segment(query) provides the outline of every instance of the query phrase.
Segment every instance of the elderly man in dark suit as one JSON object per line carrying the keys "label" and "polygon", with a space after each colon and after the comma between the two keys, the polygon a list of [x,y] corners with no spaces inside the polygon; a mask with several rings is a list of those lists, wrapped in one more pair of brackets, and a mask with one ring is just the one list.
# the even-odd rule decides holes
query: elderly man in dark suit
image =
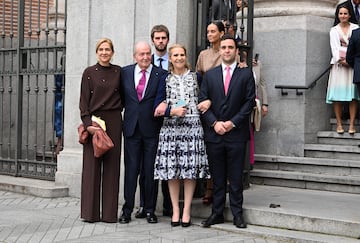
{"label": "elderly man in dark suit", "polygon": [[[170,34],[168,28],[164,25],[155,25],[151,30],[150,36],[155,49],[155,51],[151,57],[151,63],[155,66],[159,67],[165,70],[168,70],[168,58],[167,47],[169,40]],[[172,216],[172,208],[168,185],[167,181],[163,180],[161,182],[161,186],[163,198],[163,216]],[[143,207],[144,205],[144,200],[145,186],[144,182],[143,169],[141,169],[139,178],[140,196],[140,206],[138,210],[135,214],[135,218],[145,218],[146,214]],[[158,188],[156,185],[155,190],[155,196],[158,192]],[[157,201],[157,197],[155,197],[155,205]]]}
{"label": "elderly man in dark suit", "polygon": [[338,24],[340,21],[338,17],[340,6],[345,5],[349,8],[350,12],[350,17],[349,21],[352,23],[357,24],[359,23],[360,5],[360,0],[346,0],[346,1],[341,3],[337,5],[336,9],[335,14],[334,26]]}
{"label": "elderly man in dark suit", "polygon": [[159,131],[162,124],[162,120],[153,116],[153,108],[160,78],[166,71],[151,64],[151,48],[149,44],[145,42],[139,42],[135,44],[134,53],[134,57],[136,64],[130,65],[123,68],[121,74],[122,78],[121,95],[124,108],[123,134],[124,136],[124,148],[125,152],[124,157],[125,170],[124,187],[124,195],[125,203],[122,209],[122,214],[118,221],[121,223],[129,223],[131,219],[131,214],[133,210],[138,177],[141,166],[144,170],[144,180],[145,184],[144,203],[144,208],[148,223],[157,223],[157,218],[154,212],[156,207],[154,197],[155,195],[154,164],[158,142]]}
{"label": "elderly man in dark suit", "polygon": [[346,62],[354,69],[353,82],[357,87],[358,91],[358,94],[360,94],[360,29],[355,29],[357,30],[353,30],[352,35],[349,41],[349,44],[347,48],[346,58]]}
{"label": "elderly man in dark suit", "polygon": [[253,74],[250,68],[239,68],[236,59],[238,52],[234,38],[227,33],[221,38],[220,48],[220,52],[222,59],[222,64],[206,72],[201,87],[200,101],[210,100],[211,104],[210,108],[202,114],[205,122],[204,130],[211,175],[213,182],[213,197],[212,214],[201,224],[205,227],[224,222],[223,210],[225,206],[227,181],[229,181],[229,192],[230,206],[233,216],[233,222],[236,227],[241,228],[245,228],[246,224],[243,218],[243,185],[242,179],[247,139],[249,139],[249,116],[255,104],[255,83]]}

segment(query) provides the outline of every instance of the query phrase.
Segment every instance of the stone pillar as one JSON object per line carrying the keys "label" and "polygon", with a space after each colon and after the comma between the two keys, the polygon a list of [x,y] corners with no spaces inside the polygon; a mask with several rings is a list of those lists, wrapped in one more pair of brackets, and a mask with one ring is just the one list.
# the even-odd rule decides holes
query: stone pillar
{"label": "stone pillar", "polygon": [[315,78],[325,70],[329,65],[331,55],[329,41],[329,31],[333,24],[335,8],[338,0],[321,0],[317,1],[305,0],[293,1],[275,0],[255,0],[254,17],[254,53],[259,53],[262,64],[262,75],[267,82],[269,99],[269,115],[262,120],[261,132],[255,134],[255,153],[260,154],[295,156],[304,156],[304,143],[316,141],[316,132],[330,127],[329,120],[331,113],[331,107],[325,104],[327,81],[328,75],[324,76],[313,89],[303,92],[303,95],[296,95],[295,90],[288,90],[288,96],[282,96],[280,90],[275,89],[275,85],[282,85],[305,86],[311,84]]}
{"label": "stone pillar", "polygon": [[[133,63],[133,46],[136,41],[143,40],[151,42],[150,37],[150,30],[154,24],[165,24],[171,32],[170,39],[171,43],[179,42],[189,46],[193,37],[190,31],[192,23],[192,0],[165,1],[157,0],[152,1],[142,0],[129,1],[123,0],[109,0],[105,1],[95,0],[83,1],[67,0],[66,63],[66,71],[64,133],[64,149],[58,156],[56,179],[56,183],[69,186],[69,192],[71,196],[80,197],[80,190],[82,166],[82,147],[78,143],[77,128],[80,123],[79,106],[80,83],[83,70],[88,66],[96,63],[95,46],[98,39],[106,36],[114,41],[115,54],[112,63],[122,66]],[[121,183],[123,180],[123,161],[121,161]],[[123,184],[120,188],[120,199],[123,200]]]}

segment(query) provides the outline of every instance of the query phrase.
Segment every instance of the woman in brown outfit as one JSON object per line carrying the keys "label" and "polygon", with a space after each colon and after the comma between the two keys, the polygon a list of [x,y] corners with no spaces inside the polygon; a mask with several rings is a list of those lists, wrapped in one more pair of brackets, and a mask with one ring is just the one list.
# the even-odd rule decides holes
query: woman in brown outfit
{"label": "woman in brown outfit", "polygon": [[[201,51],[198,57],[196,67],[196,71],[203,76],[208,70],[217,66],[221,64],[222,61],[221,56],[219,51],[220,47],[221,38],[225,32],[225,27],[222,21],[214,21],[207,26],[207,38],[211,45],[211,47],[207,49]],[[212,203],[212,192],[213,184],[211,178],[206,181],[206,191],[204,196],[202,200],[204,205],[208,205]],[[210,104],[206,102],[202,102],[198,105],[198,109],[203,112],[209,108]]]}
{"label": "woman in brown outfit", "polygon": [[[83,163],[81,193],[81,218],[87,222],[96,222],[100,221],[112,223],[117,222],[118,199],[120,170],[121,139],[122,125],[122,115],[121,117],[122,106],[120,96],[120,85],[121,79],[120,75],[121,67],[110,63],[112,57],[114,53],[113,45],[111,40],[105,38],[99,40],[96,46],[97,64],[86,68],[83,74],[81,83],[80,104],[81,119],[90,134],[94,133],[91,119],[92,115],[99,117],[106,122],[106,132],[114,143],[114,147],[107,152],[100,158],[95,158],[93,148],[91,134],[83,148]],[[100,185],[102,181],[102,215],[100,218]]]}

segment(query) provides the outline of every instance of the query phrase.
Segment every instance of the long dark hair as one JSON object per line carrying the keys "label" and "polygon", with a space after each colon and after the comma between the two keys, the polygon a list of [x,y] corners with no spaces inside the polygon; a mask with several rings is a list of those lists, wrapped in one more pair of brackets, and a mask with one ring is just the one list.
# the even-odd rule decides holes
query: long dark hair
{"label": "long dark hair", "polygon": [[350,8],[346,3],[345,1],[344,3],[340,4],[337,9],[336,14],[336,18],[338,23],[340,23],[340,20],[338,16],[341,8],[344,8],[348,10],[349,17],[349,21],[350,23],[351,14],[351,10]]}

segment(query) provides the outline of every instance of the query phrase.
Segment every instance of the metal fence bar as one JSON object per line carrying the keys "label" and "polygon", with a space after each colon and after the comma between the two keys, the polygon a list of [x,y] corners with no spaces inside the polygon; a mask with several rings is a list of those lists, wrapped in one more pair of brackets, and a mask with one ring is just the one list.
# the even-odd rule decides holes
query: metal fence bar
{"label": "metal fence bar", "polygon": [[24,25],[20,24],[23,21],[24,17],[25,5],[25,1],[18,1],[18,16],[17,47],[17,76],[18,80],[17,87],[17,93],[16,126],[16,134],[15,147],[16,145],[15,154],[15,175],[18,175],[19,166],[18,161],[22,156],[21,152],[22,148],[22,112],[23,98],[22,94],[23,88],[23,77],[20,73],[20,68],[23,67],[23,53],[20,48],[24,45]]}
{"label": "metal fence bar", "polygon": [[[0,76],[0,157],[3,157],[4,134],[4,90],[5,92],[4,84],[5,80],[4,82],[5,77],[1,75]],[[5,35],[6,37],[5,30],[5,14],[4,12],[1,19],[2,21],[1,38],[2,46],[1,44],[1,49],[5,49]],[[0,68],[0,72],[4,72],[5,68],[5,54],[0,52],[1,56],[0,57],[2,61],[2,65]],[[5,1],[3,1],[2,9],[5,9]],[[0,170],[2,170],[2,163],[0,166]]]}

